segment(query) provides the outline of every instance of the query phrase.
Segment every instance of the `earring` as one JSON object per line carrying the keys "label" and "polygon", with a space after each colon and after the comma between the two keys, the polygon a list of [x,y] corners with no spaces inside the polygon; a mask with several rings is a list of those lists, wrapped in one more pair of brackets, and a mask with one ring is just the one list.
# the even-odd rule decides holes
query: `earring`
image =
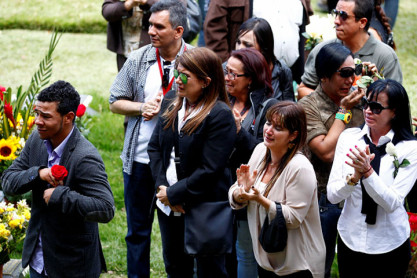
{"label": "earring", "polygon": [[288,142],[288,147],[289,149],[293,149],[295,145],[294,143],[290,142],[289,144]]}

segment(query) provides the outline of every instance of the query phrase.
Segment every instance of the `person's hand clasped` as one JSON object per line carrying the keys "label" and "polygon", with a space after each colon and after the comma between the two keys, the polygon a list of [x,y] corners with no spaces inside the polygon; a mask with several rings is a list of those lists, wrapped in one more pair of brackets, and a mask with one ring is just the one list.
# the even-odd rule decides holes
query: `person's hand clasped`
{"label": "person's hand clasped", "polygon": [[169,206],[171,206],[171,205],[168,199],[166,190],[167,188],[166,186],[162,185],[158,187],[158,191],[156,195],[156,196],[162,204]]}
{"label": "person's hand clasped", "polygon": [[154,99],[142,104],[141,109],[140,108],[142,117],[144,117],[145,121],[149,121],[150,120],[159,113],[161,107],[162,97],[162,92],[159,92],[155,98]]}
{"label": "person's hand clasped", "polygon": [[45,190],[43,196],[44,200],[47,205],[49,204],[49,201],[53,192],[56,189],[54,188],[49,188]]}
{"label": "person's hand clasped", "polygon": [[176,206],[171,205],[167,196],[167,191],[166,193],[167,187],[163,185],[162,185],[158,187],[158,191],[156,195],[156,196],[161,203],[165,205],[170,207],[172,211],[177,212],[179,212],[185,214],[185,210],[184,210],[182,205],[174,205]]}
{"label": "person's hand clasped", "polygon": [[368,177],[373,173],[372,167],[370,163],[374,159],[375,155],[370,153],[369,145],[367,145],[364,150],[360,149],[357,145],[355,148],[351,148],[349,154],[348,152],[347,156],[352,161],[345,161],[347,162],[345,163],[354,168],[355,172],[354,171],[353,177],[356,181],[363,177],[367,178]]}

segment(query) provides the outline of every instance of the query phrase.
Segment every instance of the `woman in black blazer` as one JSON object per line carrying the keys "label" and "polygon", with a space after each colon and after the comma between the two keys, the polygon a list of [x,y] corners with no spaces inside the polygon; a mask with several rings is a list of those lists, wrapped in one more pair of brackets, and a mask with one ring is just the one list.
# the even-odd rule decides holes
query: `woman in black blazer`
{"label": "woman in black blazer", "polygon": [[[162,239],[163,253],[166,271],[169,277],[192,277],[194,258],[184,251],[184,214],[188,213],[202,202],[211,202],[226,201],[228,190],[232,182],[230,172],[227,165],[236,137],[236,127],[225,89],[224,75],[220,60],[214,52],[205,48],[195,48],[187,51],[176,60],[174,74],[178,89],[167,93],[162,104],[159,120],[149,143],[148,149],[151,169],[156,183],[157,195],[157,210]],[[198,277],[227,277],[225,266],[225,254],[219,254],[215,256],[202,256],[196,255]]]}

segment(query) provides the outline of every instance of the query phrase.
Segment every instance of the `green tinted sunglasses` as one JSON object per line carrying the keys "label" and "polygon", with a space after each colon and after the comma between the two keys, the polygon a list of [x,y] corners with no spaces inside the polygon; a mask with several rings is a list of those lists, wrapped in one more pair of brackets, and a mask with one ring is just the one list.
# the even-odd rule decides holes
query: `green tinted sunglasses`
{"label": "green tinted sunglasses", "polygon": [[181,81],[184,85],[187,84],[188,80],[189,77],[184,73],[181,73],[176,69],[174,69],[174,76],[176,80],[179,76]]}

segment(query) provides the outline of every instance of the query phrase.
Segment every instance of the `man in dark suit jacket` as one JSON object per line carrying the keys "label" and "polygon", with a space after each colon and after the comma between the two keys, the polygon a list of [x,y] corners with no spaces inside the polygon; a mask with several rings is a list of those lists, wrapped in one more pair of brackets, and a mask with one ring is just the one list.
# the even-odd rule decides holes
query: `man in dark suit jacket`
{"label": "man in dark suit jacket", "polygon": [[[2,179],[3,190],[10,195],[21,194],[32,190],[32,214],[24,243],[22,263],[23,267],[30,265],[30,277],[99,277],[102,270],[106,268],[100,242],[97,222],[108,222],[114,217],[114,201],[111,189],[107,179],[104,164],[96,148],[81,135],[74,123],[76,111],[80,101],[80,97],[76,90],[68,83],[63,81],[58,81],[42,91],[38,96],[35,108],[37,130],[29,137],[21,154],[4,173]],[[51,167],[57,164],[64,166],[68,171],[68,176],[62,181],[56,180],[52,174]]]}

